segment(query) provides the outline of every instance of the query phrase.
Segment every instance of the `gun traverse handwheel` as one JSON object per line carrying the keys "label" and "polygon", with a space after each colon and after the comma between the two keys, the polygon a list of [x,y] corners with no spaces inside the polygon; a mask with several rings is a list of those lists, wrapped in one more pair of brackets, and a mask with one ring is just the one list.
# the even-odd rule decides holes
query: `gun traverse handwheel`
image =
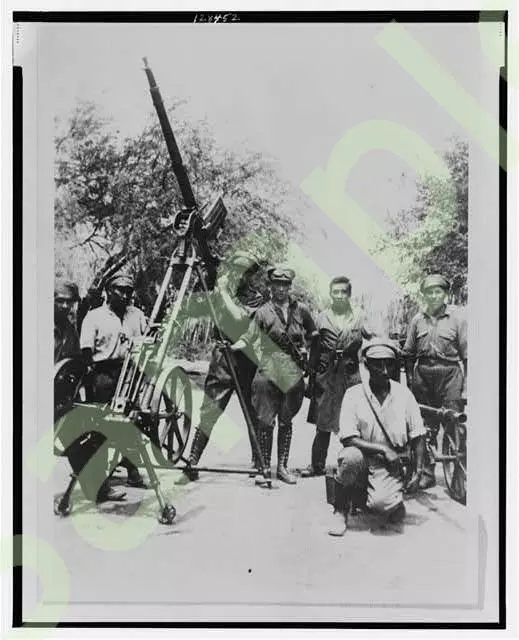
{"label": "gun traverse handwheel", "polygon": [[176,366],[165,369],[158,379],[151,402],[151,439],[155,458],[159,465],[171,466],[179,461],[187,445],[191,429],[192,399],[191,383],[189,377],[182,368]]}
{"label": "gun traverse handwheel", "polygon": [[442,454],[448,458],[443,460],[443,468],[445,481],[448,491],[452,498],[462,504],[466,504],[467,457],[466,442],[466,426],[463,424],[456,424],[453,426],[447,426],[444,431],[442,445]]}

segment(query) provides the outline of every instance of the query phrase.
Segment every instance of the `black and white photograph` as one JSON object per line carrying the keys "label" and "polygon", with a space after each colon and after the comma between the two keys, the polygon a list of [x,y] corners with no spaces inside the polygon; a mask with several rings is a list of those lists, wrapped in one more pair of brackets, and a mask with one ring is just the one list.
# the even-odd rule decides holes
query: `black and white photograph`
{"label": "black and white photograph", "polygon": [[245,13],[237,10],[130,15],[104,21],[95,14],[14,15],[14,110],[23,115],[23,315],[17,320],[23,365],[19,464],[24,546],[22,616],[26,624],[246,624],[347,625],[354,624],[502,624],[504,590],[499,573],[505,503],[506,426],[501,400],[507,371],[502,310],[506,295],[503,234],[506,227],[506,12],[409,13]]}

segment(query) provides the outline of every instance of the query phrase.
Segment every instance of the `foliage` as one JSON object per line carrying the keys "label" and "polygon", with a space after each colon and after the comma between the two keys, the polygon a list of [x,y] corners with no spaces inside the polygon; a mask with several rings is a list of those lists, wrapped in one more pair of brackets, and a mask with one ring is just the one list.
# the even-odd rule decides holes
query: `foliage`
{"label": "foliage", "polygon": [[400,266],[400,283],[410,291],[416,290],[421,279],[426,273],[441,272],[451,281],[454,300],[462,303],[466,302],[467,291],[468,255],[468,190],[469,152],[467,143],[459,140],[454,140],[452,146],[444,155],[444,161],[449,170],[450,178],[427,176],[418,184],[418,195],[415,205],[409,209],[401,211],[389,221],[390,231],[377,248],[376,252],[391,252]]}
{"label": "foliage", "polygon": [[[55,225],[57,239],[56,256],[56,270],[66,271],[86,288],[97,269],[109,254],[121,249],[137,251],[133,269],[139,280],[141,289],[151,297],[162,279],[175,239],[161,224],[182,206],[180,193],[156,115],[138,136],[121,140],[93,103],[80,103],[66,122],[57,122],[55,180],[56,184]],[[219,147],[205,122],[189,123],[179,117],[181,105],[177,102],[170,110],[170,117],[196,199],[201,205],[212,200],[218,192],[222,194],[229,213],[224,230],[216,244],[216,251],[223,253],[241,242],[250,247],[255,244],[266,259],[281,259],[287,238],[296,231],[290,217],[280,212],[288,188],[276,177],[275,168],[258,153],[243,150],[240,154]],[[76,262],[77,254],[85,256]],[[254,241],[245,241],[252,234]]]}

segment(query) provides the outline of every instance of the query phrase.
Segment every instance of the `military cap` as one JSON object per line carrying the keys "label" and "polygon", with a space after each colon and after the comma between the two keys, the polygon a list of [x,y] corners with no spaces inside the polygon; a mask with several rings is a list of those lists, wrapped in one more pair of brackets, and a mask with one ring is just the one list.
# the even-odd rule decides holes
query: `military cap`
{"label": "military cap", "polygon": [[342,284],[349,285],[351,288],[351,282],[349,278],[345,276],[336,276],[331,279],[330,283],[330,287],[331,287],[337,284]]}
{"label": "military cap", "polygon": [[287,267],[279,266],[268,268],[268,277],[271,282],[276,283],[286,283],[291,284],[295,276],[295,271]]}
{"label": "military cap", "polygon": [[395,343],[391,339],[383,337],[375,337],[363,344],[361,351],[362,356],[371,359],[383,359],[388,358],[395,359],[399,354],[399,349]]}
{"label": "military cap", "polygon": [[428,289],[434,287],[442,287],[445,291],[449,291],[450,287],[450,282],[443,275],[439,274],[431,274],[423,279],[420,286],[420,290],[423,292]]}
{"label": "military cap", "polygon": [[74,301],[79,301],[79,293],[78,286],[74,282],[66,280],[60,279],[55,282],[55,286],[54,291],[56,297],[64,296],[73,300]]}
{"label": "military cap", "polygon": [[107,281],[106,286],[107,289],[113,287],[113,286],[134,288],[134,282],[132,277],[127,274],[120,273],[113,276]]}
{"label": "military cap", "polygon": [[256,254],[251,251],[238,250],[231,255],[228,260],[228,264],[231,266],[239,267],[243,268],[247,270],[253,267],[259,267],[262,261]]}

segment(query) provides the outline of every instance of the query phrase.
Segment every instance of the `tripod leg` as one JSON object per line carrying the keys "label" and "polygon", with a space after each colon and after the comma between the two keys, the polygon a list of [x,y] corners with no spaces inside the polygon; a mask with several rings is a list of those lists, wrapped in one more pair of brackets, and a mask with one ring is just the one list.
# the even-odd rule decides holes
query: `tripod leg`
{"label": "tripod leg", "polygon": [[154,490],[158,500],[160,509],[160,515],[158,519],[161,524],[172,524],[176,514],[176,510],[174,506],[167,503],[161,489],[160,482],[150,459],[148,452],[144,443],[141,438],[138,448],[138,451],[141,456],[142,460],[150,481],[150,487]]}
{"label": "tripod leg", "polygon": [[71,479],[62,497],[61,498],[57,497],[54,501],[54,514],[64,517],[68,516],[71,512],[72,506],[70,499],[71,494],[77,482],[77,475],[72,473]]}

